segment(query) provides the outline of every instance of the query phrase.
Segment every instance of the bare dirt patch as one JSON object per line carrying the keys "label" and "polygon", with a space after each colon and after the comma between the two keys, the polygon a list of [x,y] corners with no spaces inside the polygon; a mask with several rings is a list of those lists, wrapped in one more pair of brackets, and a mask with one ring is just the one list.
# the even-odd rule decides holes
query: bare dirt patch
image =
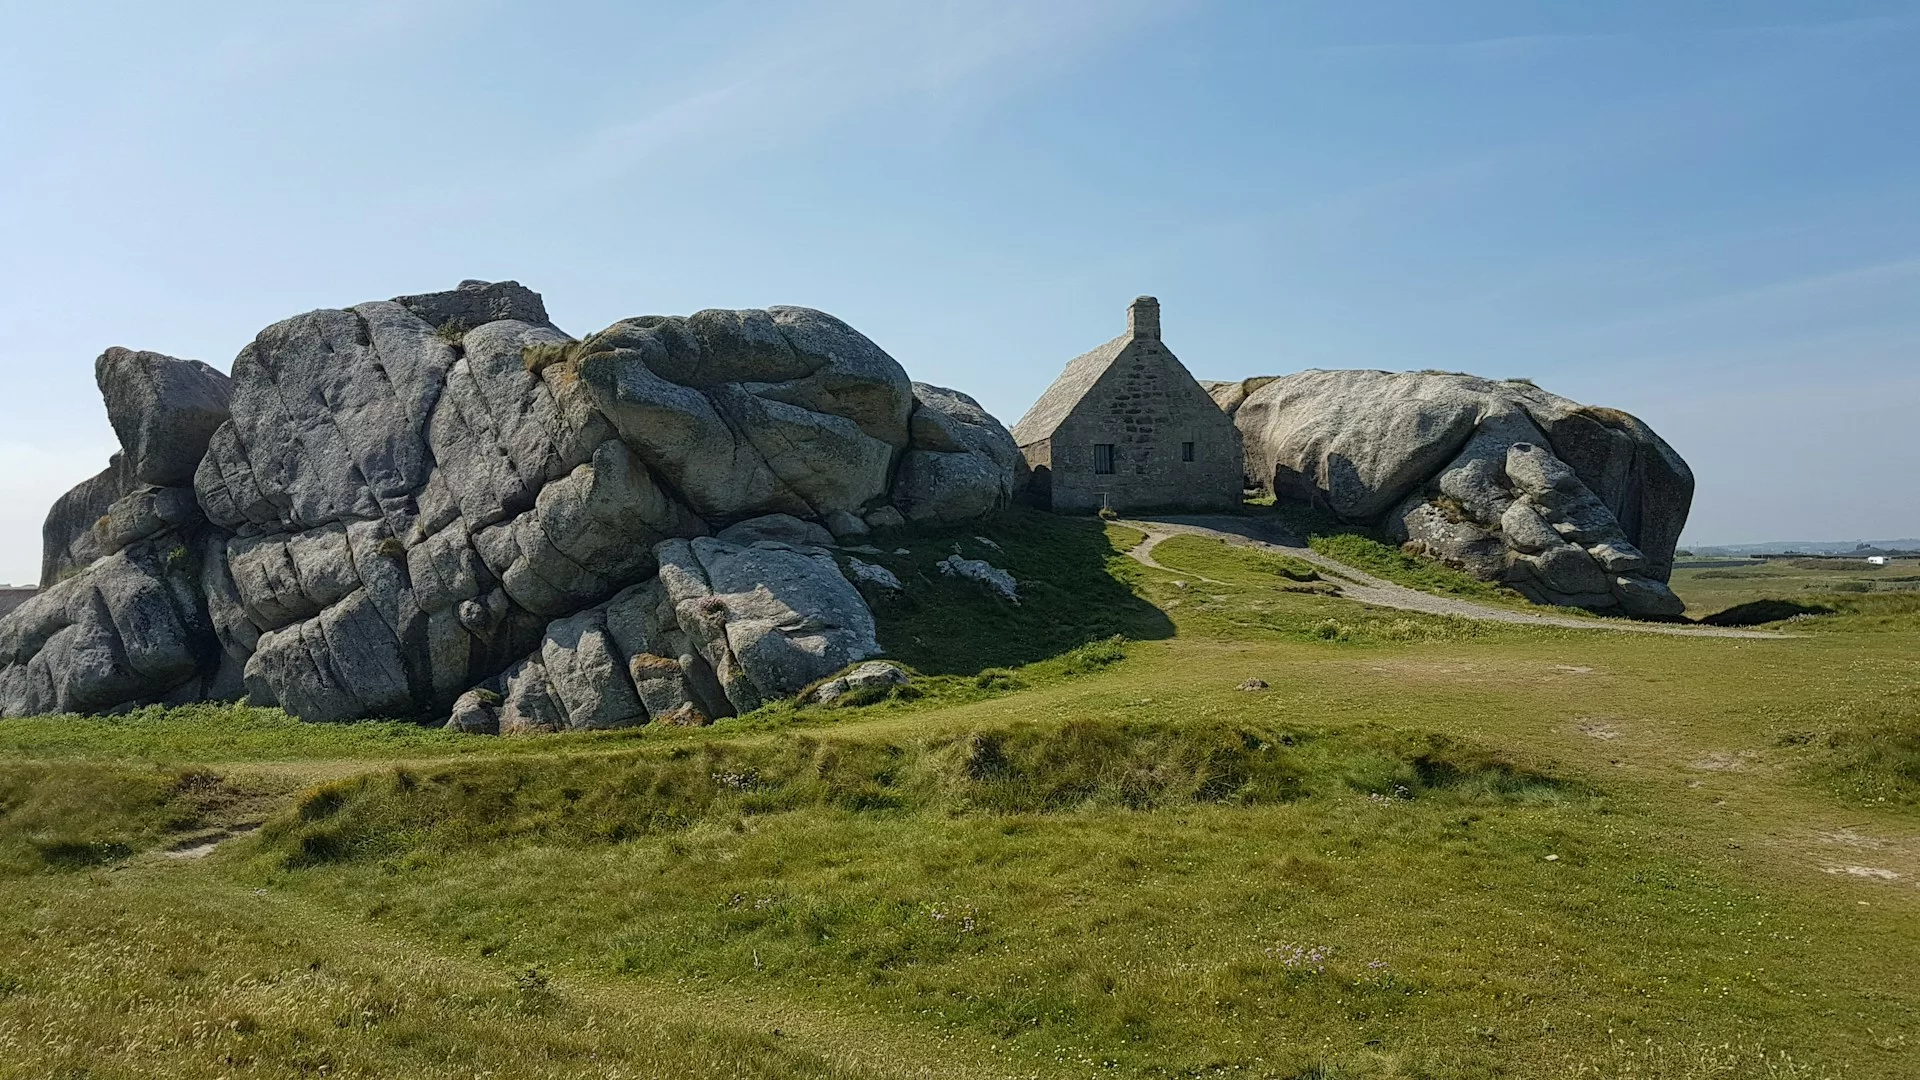
{"label": "bare dirt patch", "polygon": [[1745,771],[1757,755],[1754,751],[1729,752],[1725,751],[1716,751],[1689,763],[1689,768],[1702,771],[1731,772]]}
{"label": "bare dirt patch", "polygon": [[1824,871],[1830,874],[1841,875],[1865,879],[1891,882],[1900,880],[1904,875],[1890,869],[1853,865],[1846,866],[1831,866],[1823,867]]}
{"label": "bare dirt patch", "polygon": [[1887,846],[1887,840],[1862,834],[1851,828],[1842,828],[1837,830],[1816,833],[1817,838],[1823,842],[1829,844],[1869,849],[1879,849]]}

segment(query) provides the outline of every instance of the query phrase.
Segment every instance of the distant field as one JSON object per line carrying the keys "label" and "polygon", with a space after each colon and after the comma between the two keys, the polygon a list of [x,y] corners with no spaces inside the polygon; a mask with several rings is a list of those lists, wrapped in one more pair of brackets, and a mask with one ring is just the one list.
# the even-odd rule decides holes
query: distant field
{"label": "distant field", "polygon": [[1680,560],[1670,581],[1673,588],[1687,603],[1687,613],[1695,618],[1758,599],[1784,599],[1816,604],[1822,594],[1858,595],[1865,593],[1920,591],[1920,559],[1898,559],[1883,567],[1871,567],[1863,560],[1815,559],[1774,559],[1747,565],[1728,565],[1729,560]]}
{"label": "distant field", "polygon": [[[1911,566],[1870,573],[1769,565],[1759,577],[1675,575],[1695,613],[1782,597],[1823,609],[1782,625],[1782,640],[1694,638],[1512,626],[1365,608],[1329,595],[1311,567],[1193,537],[1160,544],[1161,573],[1120,555],[1139,535],[1089,521],[1017,513],[993,524],[905,538],[909,554],[885,556],[908,594],[876,605],[888,649],[926,674],[906,694],[854,708],[776,706],[710,727],[508,739],[459,738],[400,724],[317,728],[248,709],[155,710],[123,718],[0,720],[0,1077],[885,1077],[1614,1078],[1911,1078],[1920,1035],[1920,595],[1881,588]],[[1024,596],[1011,606],[931,570],[955,545],[1013,569]],[[1442,589],[1468,587],[1417,566],[1393,568]]]}

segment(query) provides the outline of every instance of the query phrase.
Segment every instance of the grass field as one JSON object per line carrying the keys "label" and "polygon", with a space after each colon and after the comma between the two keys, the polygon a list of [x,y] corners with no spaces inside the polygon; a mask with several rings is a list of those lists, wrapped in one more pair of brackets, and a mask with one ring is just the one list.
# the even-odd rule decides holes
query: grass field
{"label": "grass field", "polygon": [[[1740,566],[1712,565],[1695,568],[1682,559],[1676,566],[1672,584],[1688,603],[1688,614],[1697,617],[1762,598],[1791,600],[1816,606],[1833,597],[1877,593],[1920,592],[1920,559],[1897,559],[1882,567],[1872,567],[1863,560],[1816,559],[1797,560],[1777,559]],[[1696,560],[1709,563],[1724,563],[1730,560]]]}
{"label": "grass field", "polygon": [[[1781,624],[1782,640],[1688,638],[1482,623],[1365,608],[1326,594],[1311,567],[1191,537],[1161,543],[1155,572],[1118,554],[1139,535],[1091,521],[1016,514],[960,533],[907,537],[908,555],[885,557],[909,592],[876,605],[888,651],[924,674],[910,694],[855,708],[777,706],[709,727],[504,739],[456,737],[402,725],[311,726],[234,707],[0,722],[0,892],[13,916],[0,930],[0,1077],[105,1077],[1913,1077],[1920,1044],[1920,593],[1807,590],[1798,578],[1675,577],[1695,613],[1774,599],[1822,608]],[[1023,603],[1009,606],[930,571],[955,546],[1014,570]]]}

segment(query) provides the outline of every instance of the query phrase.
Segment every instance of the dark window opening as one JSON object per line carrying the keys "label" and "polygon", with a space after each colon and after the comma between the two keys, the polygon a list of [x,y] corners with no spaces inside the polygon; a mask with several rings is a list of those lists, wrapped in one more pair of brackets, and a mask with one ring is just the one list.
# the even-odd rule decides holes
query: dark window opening
{"label": "dark window opening", "polygon": [[1093,448],[1094,452],[1094,473],[1099,474],[1111,474],[1115,472],[1114,449],[1114,444],[1095,444]]}
{"label": "dark window opening", "polygon": [[1195,461],[1195,443],[1191,441],[1182,442],[1182,462],[1191,462]]}

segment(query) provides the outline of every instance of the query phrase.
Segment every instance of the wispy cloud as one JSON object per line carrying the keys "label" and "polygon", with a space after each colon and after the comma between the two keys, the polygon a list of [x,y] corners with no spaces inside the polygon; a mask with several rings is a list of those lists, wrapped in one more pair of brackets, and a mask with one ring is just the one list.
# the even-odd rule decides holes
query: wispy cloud
{"label": "wispy cloud", "polygon": [[1793,38],[1823,37],[1828,38],[1848,38],[1871,37],[1920,29],[1920,13],[1795,23],[1759,24],[1721,28],[1713,33],[1728,36],[1759,36]]}
{"label": "wispy cloud", "polygon": [[1803,310],[1810,306],[1840,303],[1850,305],[1890,289],[1900,291],[1920,300],[1920,256],[1898,260],[1879,262],[1825,273],[1795,277],[1756,287],[1727,292],[1679,310],[1688,317],[1706,314],[1740,314],[1758,311],[1778,311],[1787,306]]}
{"label": "wispy cloud", "polygon": [[1317,55],[1336,58],[1421,58],[1446,57],[1483,60],[1526,60],[1574,49],[1631,40],[1629,36],[1620,34],[1537,34],[1448,41],[1416,42],[1386,42],[1315,46],[1305,50]]}
{"label": "wispy cloud", "polygon": [[224,30],[209,37],[199,55],[183,55],[183,76],[229,83],[244,83],[267,77],[283,77],[289,69],[338,63],[341,58],[363,50],[369,42],[385,38],[393,41],[424,40],[437,21],[450,18],[475,19],[486,9],[497,6],[499,0],[339,0],[324,5],[263,7],[241,18],[228,18]]}
{"label": "wispy cloud", "polygon": [[979,101],[1008,93],[1074,62],[1096,48],[1194,8],[1191,0],[1052,0],[1044,5],[1005,0],[948,0],[907,5],[868,0],[813,5],[800,17],[769,21],[705,53],[688,51],[699,60],[665,85],[653,84],[632,102],[630,115],[580,136],[557,150],[546,182],[572,186],[604,182],[673,152],[694,150],[727,156],[760,151],[807,137],[861,109],[905,96],[951,94]]}

